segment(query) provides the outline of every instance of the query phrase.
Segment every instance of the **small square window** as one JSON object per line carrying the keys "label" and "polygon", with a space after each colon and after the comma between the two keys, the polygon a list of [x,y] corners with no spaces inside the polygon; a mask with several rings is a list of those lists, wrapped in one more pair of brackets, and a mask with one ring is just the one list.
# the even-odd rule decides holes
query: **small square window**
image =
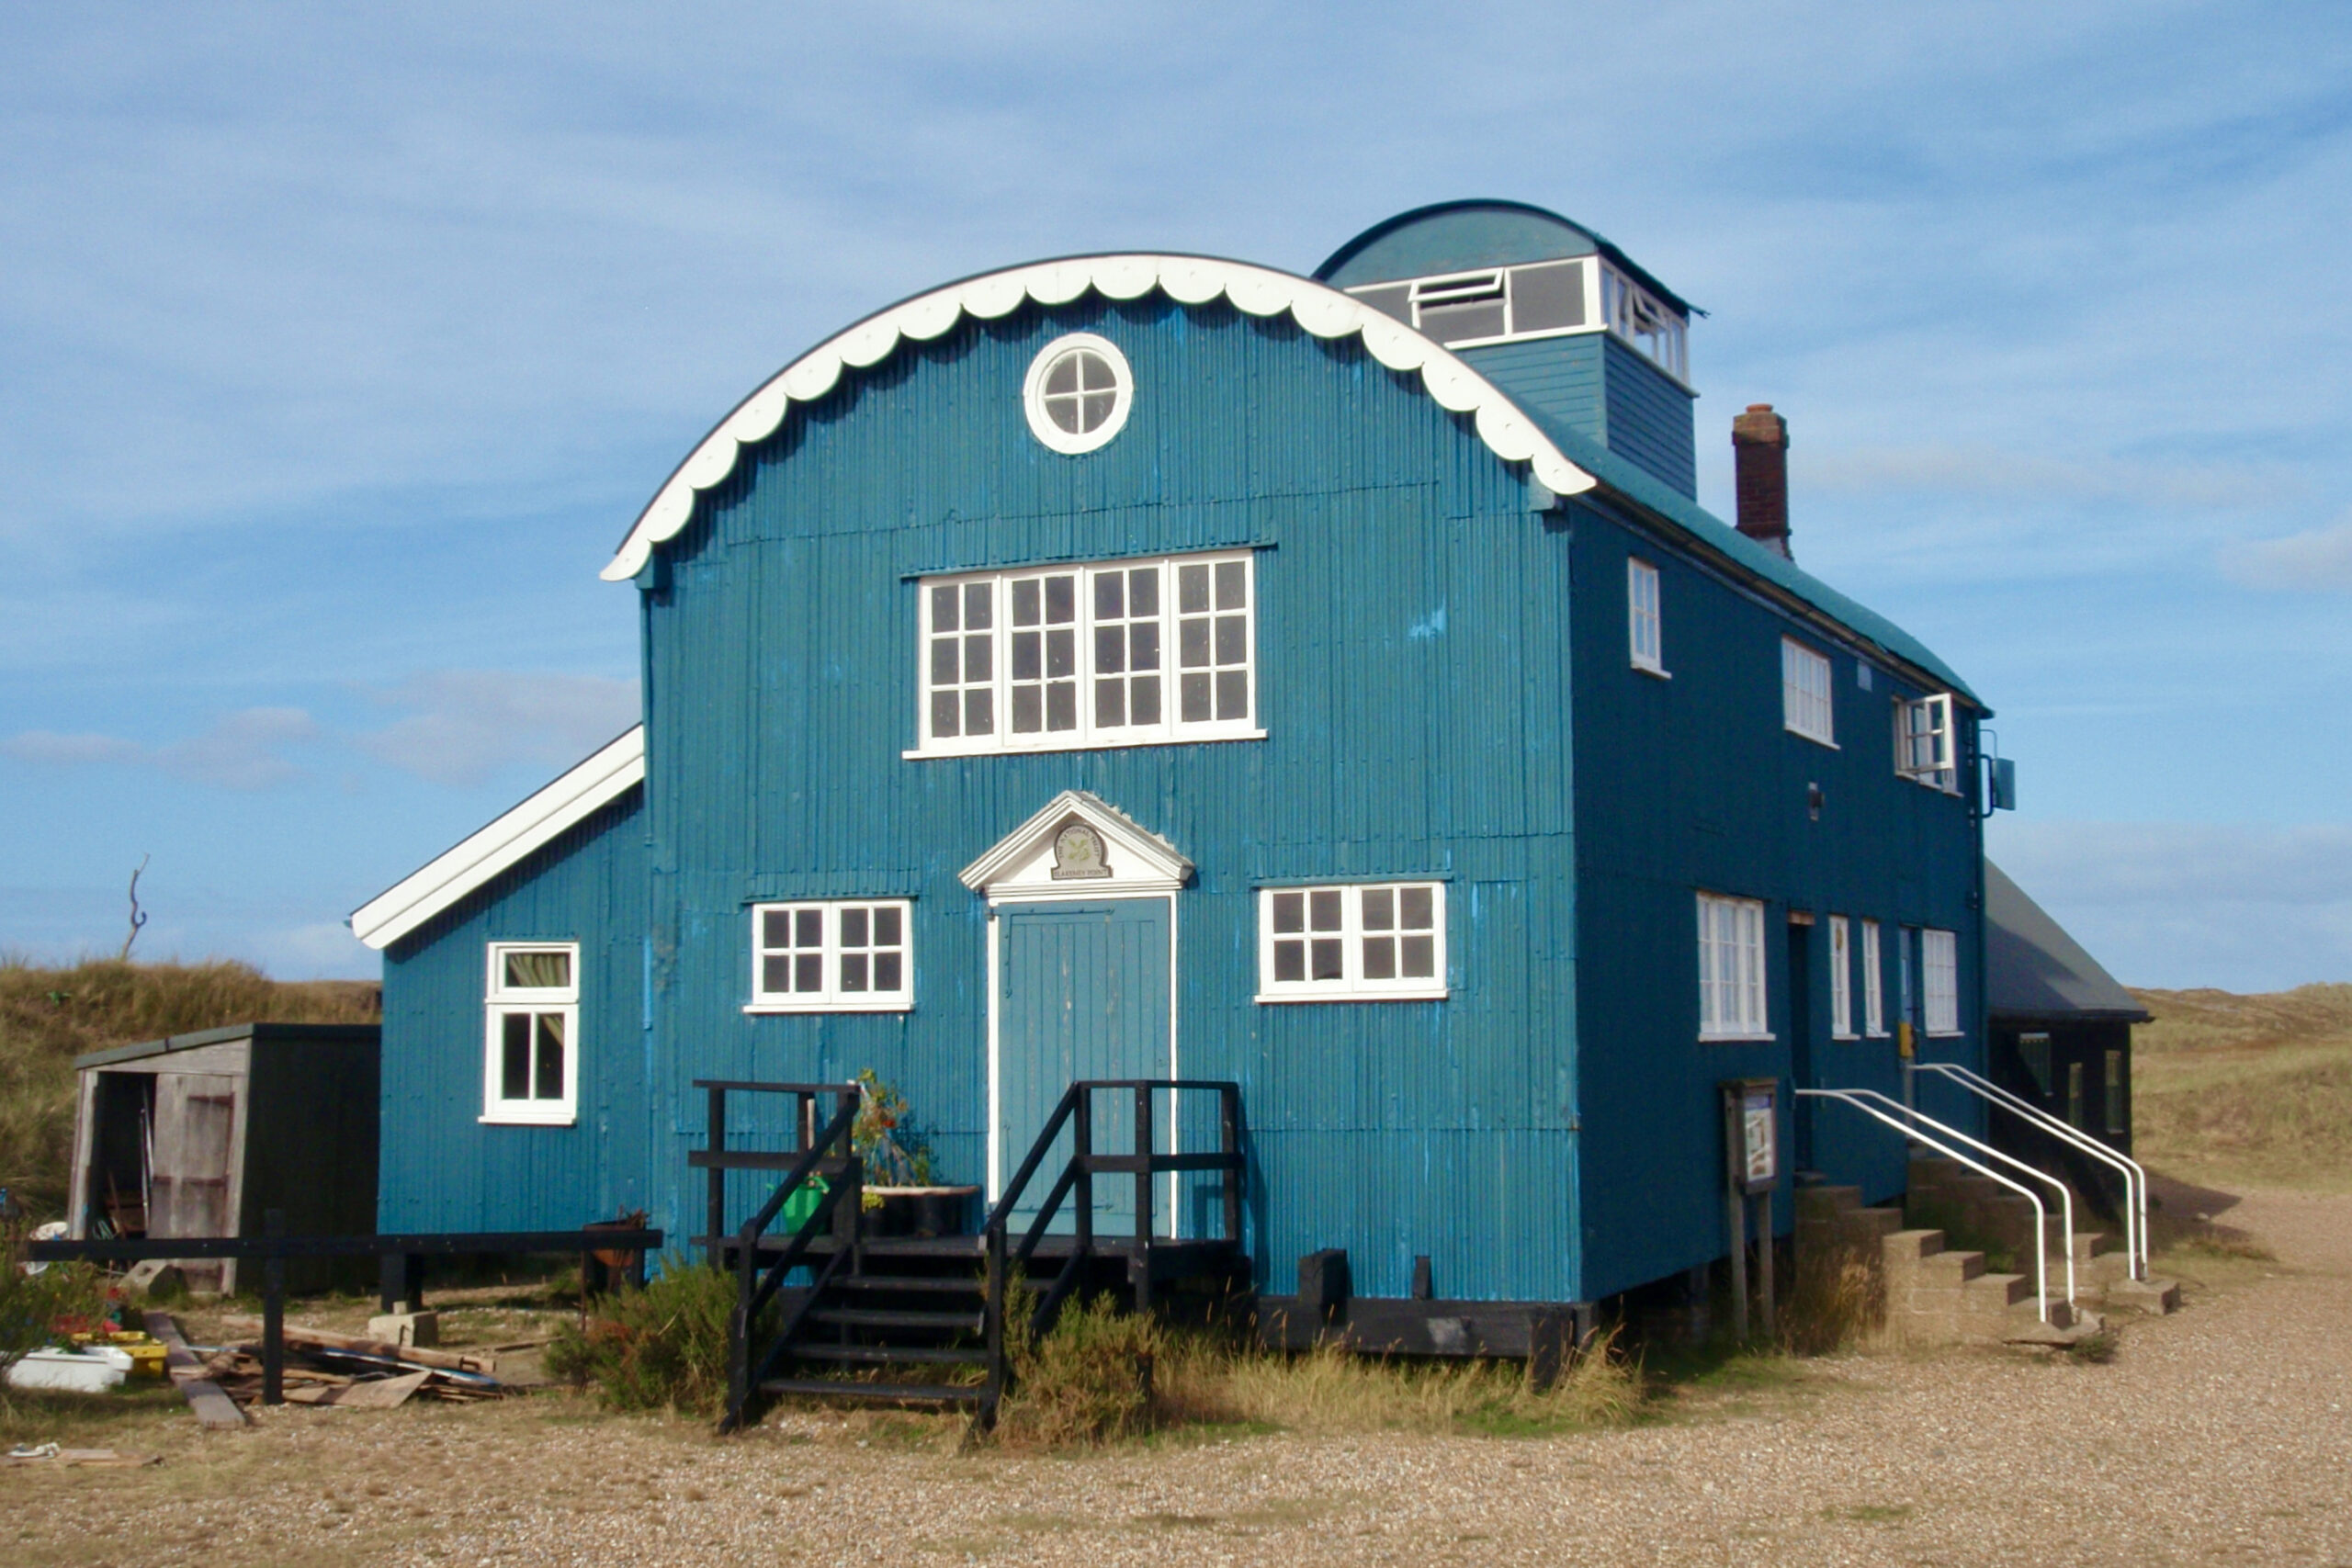
{"label": "small square window", "polygon": [[1434,998],[1446,995],[1442,884],[1368,884],[1261,892],[1261,1001]]}
{"label": "small square window", "polygon": [[753,908],[752,999],[746,1011],[902,1011],[910,1007],[910,905],[903,901],[829,901],[818,903]]}

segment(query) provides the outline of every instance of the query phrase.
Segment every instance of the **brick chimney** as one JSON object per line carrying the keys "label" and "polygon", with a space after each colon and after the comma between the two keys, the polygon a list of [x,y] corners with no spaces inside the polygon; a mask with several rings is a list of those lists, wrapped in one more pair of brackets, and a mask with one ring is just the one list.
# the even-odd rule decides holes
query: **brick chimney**
{"label": "brick chimney", "polygon": [[1754,403],[1733,420],[1732,434],[1736,462],[1736,521],[1737,530],[1785,558],[1790,558],[1786,458],[1788,439],[1786,421],[1767,403]]}

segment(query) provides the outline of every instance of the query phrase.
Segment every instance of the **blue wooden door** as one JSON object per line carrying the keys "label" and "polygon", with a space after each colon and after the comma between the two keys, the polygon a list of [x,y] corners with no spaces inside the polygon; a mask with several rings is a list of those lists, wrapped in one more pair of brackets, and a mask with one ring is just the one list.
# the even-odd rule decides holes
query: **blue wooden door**
{"label": "blue wooden door", "polygon": [[[1161,899],[1120,899],[1007,907],[999,910],[1000,978],[998,1047],[999,1180],[1006,1183],[1017,1172],[1061,1097],[1075,1080],[1170,1077],[1170,907]],[[1092,1096],[1094,1149],[1102,1154],[1128,1154],[1136,1150],[1133,1095],[1098,1092]],[[1136,1189],[1131,1176],[1098,1179],[1092,1203],[1098,1234],[1134,1234]],[[1067,1132],[1056,1143],[1023,1194],[1030,1210],[1047,1194],[1069,1156],[1071,1141]],[[1155,1192],[1155,1231],[1168,1235],[1165,1193]],[[1071,1229],[1067,1209],[1054,1229]],[[1164,1121],[1167,1100],[1160,1096],[1155,1113]]]}

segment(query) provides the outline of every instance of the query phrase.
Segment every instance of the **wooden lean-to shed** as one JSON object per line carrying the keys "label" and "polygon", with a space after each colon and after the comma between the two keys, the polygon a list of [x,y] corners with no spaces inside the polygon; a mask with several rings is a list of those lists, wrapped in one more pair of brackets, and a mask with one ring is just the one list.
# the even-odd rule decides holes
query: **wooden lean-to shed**
{"label": "wooden lean-to shed", "polygon": [[[365,1235],[374,1233],[378,1143],[379,1025],[253,1022],[177,1035],[86,1055],[75,1060],[78,1081],[70,1224],[73,1237],[262,1235],[267,1212],[282,1211],[288,1235]],[[226,1291],[237,1288],[233,1259],[184,1264],[191,1286]],[[289,1265],[289,1282],[298,1288],[323,1283],[326,1262],[297,1259]]]}

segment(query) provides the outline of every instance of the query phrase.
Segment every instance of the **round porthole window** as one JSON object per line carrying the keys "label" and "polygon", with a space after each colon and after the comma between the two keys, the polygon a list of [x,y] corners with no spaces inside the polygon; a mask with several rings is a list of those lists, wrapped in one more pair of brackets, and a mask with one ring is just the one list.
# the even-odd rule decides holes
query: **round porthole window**
{"label": "round porthole window", "polygon": [[1093,333],[1074,333],[1057,339],[1039,353],[1027,374],[1023,395],[1028,422],[1037,440],[1054,451],[1075,455],[1095,450],[1112,439],[1126,422],[1133,400],[1133,379],[1125,358],[1113,343]]}

